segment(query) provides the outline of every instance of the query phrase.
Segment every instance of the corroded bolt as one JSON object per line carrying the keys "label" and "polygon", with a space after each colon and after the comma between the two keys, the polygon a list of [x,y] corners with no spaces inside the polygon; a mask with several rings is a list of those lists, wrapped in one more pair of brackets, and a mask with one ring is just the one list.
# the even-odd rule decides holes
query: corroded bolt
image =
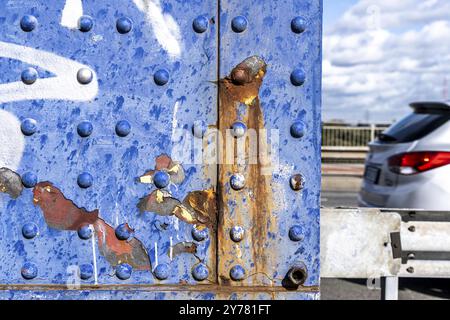
{"label": "corroded bolt", "polygon": [[231,78],[234,84],[238,85],[242,85],[248,82],[249,82],[248,77],[248,72],[245,70],[240,68],[236,68],[232,71],[231,76]]}
{"label": "corroded bolt", "polygon": [[306,268],[304,265],[296,265],[292,267],[291,267],[287,274],[285,279],[287,283],[286,283],[289,287],[294,288],[296,288],[301,285],[304,284],[308,276]]}
{"label": "corroded bolt", "polygon": [[411,232],[415,232],[416,230],[415,226],[411,226],[407,229]]}
{"label": "corroded bolt", "polygon": [[291,187],[294,191],[298,191],[302,190],[305,186],[305,181],[304,177],[300,174],[295,174],[297,175],[293,175],[290,179],[290,185]]}
{"label": "corroded bolt", "polygon": [[409,267],[406,269],[408,273],[413,274],[415,271],[413,267]]}

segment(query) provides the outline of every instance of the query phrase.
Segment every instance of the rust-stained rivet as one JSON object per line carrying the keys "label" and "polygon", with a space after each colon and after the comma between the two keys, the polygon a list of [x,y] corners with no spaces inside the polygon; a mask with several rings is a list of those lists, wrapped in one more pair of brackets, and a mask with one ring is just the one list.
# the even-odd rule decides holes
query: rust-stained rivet
{"label": "rust-stained rivet", "polygon": [[246,274],[245,270],[242,266],[238,265],[234,265],[230,270],[230,278],[235,281],[240,281],[244,279]]}
{"label": "rust-stained rivet", "polygon": [[24,264],[21,269],[21,274],[24,279],[29,280],[33,279],[37,276],[38,270],[36,265],[32,263],[28,262]]}
{"label": "rust-stained rivet", "polygon": [[191,232],[192,237],[194,240],[199,242],[203,241],[208,238],[209,232],[207,228],[202,226],[193,226]]}
{"label": "rust-stained rivet", "polygon": [[37,27],[38,23],[37,18],[32,15],[27,15],[23,16],[20,22],[20,26],[22,30],[26,32],[30,32],[34,30]]}
{"label": "rust-stained rivet", "polygon": [[414,267],[409,267],[406,269],[408,273],[413,274],[415,272]]}
{"label": "rust-stained rivet", "polygon": [[126,280],[130,278],[132,273],[132,268],[129,264],[125,263],[123,263],[116,266],[116,275],[119,279],[124,280]]}
{"label": "rust-stained rivet", "polygon": [[411,232],[415,232],[416,230],[415,226],[411,226],[407,229]]}
{"label": "rust-stained rivet", "polygon": [[287,274],[285,279],[287,282],[287,286],[291,288],[295,288],[305,283],[306,280],[308,275],[306,267],[302,262],[302,264],[298,264],[291,267]]}
{"label": "rust-stained rivet", "polygon": [[293,242],[298,242],[302,240],[303,240],[303,231],[301,226],[297,225],[293,226],[292,226],[289,231],[289,236],[290,240],[295,241]]}
{"label": "rust-stained rivet", "polygon": [[168,264],[162,263],[163,264],[158,264],[155,269],[154,272],[155,277],[159,280],[164,280],[168,278],[170,274],[170,268]]}
{"label": "rust-stained rivet", "polygon": [[291,188],[295,191],[299,191],[303,189],[305,186],[305,180],[302,174],[294,174],[290,179],[290,184]]}
{"label": "rust-stained rivet", "polygon": [[238,85],[242,85],[248,82],[249,80],[248,72],[245,70],[241,68],[235,68],[231,73],[231,78],[234,84]]}
{"label": "rust-stained rivet", "polygon": [[29,118],[25,119],[24,119],[21,124],[21,129],[22,133],[26,136],[30,136],[34,134],[37,130],[37,124],[36,120]]}
{"label": "rust-stained rivet", "polygon": [[230,184],[232,188],[233,189],[237,191],[242,190],[245,186],[245,178],[242,174],[236,173],[237,174],[233,174],[230,179]]}
{"label": "rust-stained rivet", "polygon": [[242,122],[238,121],[234,123],[233,124],[231,127],[231,131],[232,135],[236,138],[240,138],[244,136],[246,134],[247,128],[245,124]]}
{"label": "rust-stained rivet", "polygon": [[85,85],[90,83],[93,79],[93,73],[90,69],[86,68],[82,68],[78,70],[77,75],[77,79],[80,84]]}
{"label": "rust-stained rivet", "polygon": [[192,274],[195,280],[200,281],[202,281],[208,278],[209,274],[209,272],[208,268],[205,264],[201,263],[198,263],[200,264],[195,265],[192,270]]}
{"label": "rust-stained rivet", "polygon": [[37,236],[38,232],[38,228],[36,224],[29,222],[31,223],[26,223],[22,228],[22,235],[27,239],[31,239]]}
{"label": "rust-stained rivet", "polygon": [[89,225],[85,225],[81,227],[80,227],[77,232],[80,239],[87,240],[91,238],[93,231],[92,233],[92,229]]}
{"label": "rust-stained rivet", "polygon": [[94,270],[92,264],[82,264],[80,267],[80,278],[83,280],[87,280],[91,278],[94,272]]}
{"label": "rust-stained rivet", "polygon": [[235,242],[239,242],[243,240],[245,234],[245,230],[243,227],[239,226],[235,226],[231,228],[230,233],[230,238]]}
{"label": "rust-stained rivet", "polygon": [[21,79],[24,84],[30,85],[36,82],[36,81],[38,77],[38,73],[35,68],[29,67],[30,68],[26,68],[21,74]]}

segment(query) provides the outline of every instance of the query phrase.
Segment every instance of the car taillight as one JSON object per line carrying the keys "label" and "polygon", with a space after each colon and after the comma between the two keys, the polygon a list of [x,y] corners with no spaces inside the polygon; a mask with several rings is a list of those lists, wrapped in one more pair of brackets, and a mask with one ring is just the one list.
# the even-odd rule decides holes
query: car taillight
{"label": "car taillight", "polygon": [[389,169],[393,172],[402,175],[412,175],[444,166],[450,164],[450,152],[433,152],[418,152],[404,153],[391,157],[388,161]]}

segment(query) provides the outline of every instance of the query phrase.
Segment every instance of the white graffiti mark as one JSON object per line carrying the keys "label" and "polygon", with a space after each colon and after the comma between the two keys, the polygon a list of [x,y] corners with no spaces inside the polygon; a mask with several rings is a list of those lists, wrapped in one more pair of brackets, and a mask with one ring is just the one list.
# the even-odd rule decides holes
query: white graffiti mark
{"label": "white graffiti mark", "polygon": [[21,160],[25,145],[25,140],[20,128],[21,125],[19,120],[12,114],[4,110],[0,110],[0,167],[6,167],[14,171],[18,168]]}
{"label": "white graffiti mark", "polygon": [[78,21],[79,19],[83,14],[82,0],[66,0],[66,2],[62,12],[61,20],[60,24],[65,27],[72,29],[78,28]]}
{"label": "white graffiti mark", "polygon": [[133,0],[133,1],[139,10],[146,14],[147,18],[151,25],[155,36],[160,45],[166,50],[171,58],[178,58],[181,54],[181,35],[179,26],[171,15],[163,13],[160,2],[159,0]]}
{"label": "white graffiti mark", "polygon": [[9,83],[0,84],[0,103],[25,100],[46,99],[62,100],[81,101],[89,101],[96,97],[98,90],[97,74],[91,69],[93,76],[92,81],[88,84],[82,85],[77,80],[77,73],[79,69],[89,67],[75,61],[44,51],[11,43],[0,42],[0,57],[18,60],[29,64],[38,66],[56,75],[55,77],[39,79],[32,85],[27,85],[20,81]]}

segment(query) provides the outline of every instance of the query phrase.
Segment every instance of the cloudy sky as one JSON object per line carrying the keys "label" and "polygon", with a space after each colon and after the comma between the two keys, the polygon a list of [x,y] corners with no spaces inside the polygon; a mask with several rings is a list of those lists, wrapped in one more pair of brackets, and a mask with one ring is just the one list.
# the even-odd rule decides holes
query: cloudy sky
{"label": "cloudy sky", "polygon": [[360,121],[391,121],[399,118],[409,112],[408,103],[421,100],[448,100],[450,86],[450,0],[324,0],[323,92],[323,120],[342,119],[353,122]]}

